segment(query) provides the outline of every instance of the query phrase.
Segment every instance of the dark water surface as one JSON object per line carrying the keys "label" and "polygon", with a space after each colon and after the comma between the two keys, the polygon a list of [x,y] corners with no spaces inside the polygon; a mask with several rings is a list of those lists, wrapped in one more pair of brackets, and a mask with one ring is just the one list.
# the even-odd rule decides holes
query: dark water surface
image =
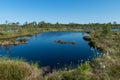
{"label": "dark water surface", "polygon": [[[16,46],[12,45],[8,46],[0,46],[0,56],[6,56],[6,55],[10,57],[21,58],[21,57],[29,61],[37,61],[40,65],[41,66],[48,66],[48,65],[52,67],[56,66],[60,66],[70,64],[75,64],[75,65],[85,61],[93,59],[96,55],[100,55],[99,54],[96,49],[91,49],[87,41],[83,40],[83,36],[87,34],[83,33],[67,32],[46,32],[44,33],[38,34],[31,37],[29,37],[28,44],[21,44]],[[76,43],[74,45],[70,44],[59,44],[54,42],[55,40],[72,41]]]}

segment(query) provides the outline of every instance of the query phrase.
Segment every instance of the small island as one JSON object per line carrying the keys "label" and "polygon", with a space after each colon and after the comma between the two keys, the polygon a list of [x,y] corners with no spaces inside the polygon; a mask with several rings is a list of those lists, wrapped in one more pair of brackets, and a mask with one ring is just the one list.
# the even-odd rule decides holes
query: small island
{"label": "small island", "polygon": [[75,45],[77,43],[73,41],[68,42],[68,41],[59,40],[55,40],[54,42],[60,44],[70,44]]}

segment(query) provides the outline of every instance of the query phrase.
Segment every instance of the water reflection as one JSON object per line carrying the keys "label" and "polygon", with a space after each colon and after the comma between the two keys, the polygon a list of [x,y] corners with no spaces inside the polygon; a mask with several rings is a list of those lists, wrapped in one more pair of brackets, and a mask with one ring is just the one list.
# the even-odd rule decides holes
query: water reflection
{"label": "water reflection", "polygon": [[12,45],[6,45],[4,46],[0,46],[0,53],[4,52],[6,54],[0,54],[1,58],[3,56],[9,56],[11,52]]}
{"label": "water reflection", "polygon": [[112,28],[113,31],[120,31],[120,28]]}
{"label": "water reflection", "polygon": [[[76,65],[82,63],[86,61],[89,61],[93,59],[99,55],[99,54],[96,53],[99,52],[95,49],[90,48],[87,41],[86,42],[83,38],[84,35],[88,35],[86,33],[68,32],[44,32],[46,33],[41,33],[33,36],[28,40],[28,44],[22,44],[14,46],[15,45],[4,46],[0,46],[0,54],[2,55],[6,55],[6,54],[10,56],[11,57],[21,57],[29,61],[31,61],[36,62],[34,61],[40,62],[39,65],[42,66],[49,66],[58,68],[62,66],[74,67]],[[74,46],[69,44],[62,45],[60,44],[56,44],[54,41],[56,40],[60,40],[68,42],[74,41],[75,43],[75,45]]]}

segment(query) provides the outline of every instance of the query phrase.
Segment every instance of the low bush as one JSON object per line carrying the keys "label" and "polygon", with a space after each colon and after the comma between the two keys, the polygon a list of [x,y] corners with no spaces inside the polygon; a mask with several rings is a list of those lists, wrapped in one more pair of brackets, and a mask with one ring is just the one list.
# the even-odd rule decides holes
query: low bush
{"label": "low bush", "polygon": [[0,61],[0,80],[34,80],[32,79],[37,80],[39,75],[40,75],[40,70],[36,67],[29,64],[23,60],[14,59],[16,60],[5,58],[1,58]]}

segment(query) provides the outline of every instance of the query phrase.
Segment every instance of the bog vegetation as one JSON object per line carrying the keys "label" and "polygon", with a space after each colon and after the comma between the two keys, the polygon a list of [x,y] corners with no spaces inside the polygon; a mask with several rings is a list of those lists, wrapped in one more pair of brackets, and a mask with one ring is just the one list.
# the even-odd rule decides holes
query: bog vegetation
{"label": "bog vegetation", "polygon": [[49,31],[86,31],[95,30],[99,30],[104,29],[105,33],[109,30],[108,29],[110,30],[110,28],[119,28],[120,26],[120,24],[116,24],[116,22],[112,23],[104,23],[102,24],[98,23],[82,24],[72,23],[66,24],[62,24],[57,22],[56,24],[48,23],[47,23],[43,21],[36,23],[38,22],[29,22],[31,23],[26,22],[23,24],[21,24],[18,22],[9,23],[7,20],[5,24],[0,24],[0,39],[8,39],[12,37],[14,38],[15,37],[26,36],[24,35],[30,36],[37,33]]}
{"label": "bog vegetation", "polygon": [[[0,27],[0,43],[4,42],[5,41],[10,41],[12,37],[13,38],[21,36],[29,35],[29,36],[33,35],[37,33],[49,31],[84,31],[89,32],[89,36],[85,37],[84,39],[88,41],[91,47],[93,47],[101,50],[102,54],[101,56],[97,58],[90,62],[89,61],[82,64],[78,64],[77,68],[76,69],[64,70],[53,70],[53,72],[51,73],[49,73],[43,76],[44,70],[43,72],[42,68],[38,67],[37,64],[32,64],[20,59],[14,59],[4,58],[0,58],[0,80],[119,80],[120,78],[120,35],[120,31],[111,31],[111,28],[120,28],[120,25],[115,23],[115,21],[113,25],[112,23],[102,24],[97,23],[93,24],[75,24],[77,23],[63,24],[57,23],[55,24],[47,23],[43,21],[42,22],[36,23],[37,22],[26,23],[22,25],[18,22],[14,23],[10,23],[6,22],[6,24],[1,24]],[[27,39],[23,38],[18,41],[20,42],[25,42],[26,40]]]}

